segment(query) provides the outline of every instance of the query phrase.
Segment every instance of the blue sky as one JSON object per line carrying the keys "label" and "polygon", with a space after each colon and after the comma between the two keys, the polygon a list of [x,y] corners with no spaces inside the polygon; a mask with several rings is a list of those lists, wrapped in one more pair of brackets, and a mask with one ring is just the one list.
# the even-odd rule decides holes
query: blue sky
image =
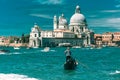
{"label": "blue sky", "polygon": [[86,18],[88,23],[88,27],[97,33],[109,32],[109,31],[113,32],[118,31],[120,31],[120,0],[18,0],[0,0],[0,29],[0,35],[20,35],[23,33],[29,33],[34,24],[35,23],[36,23],[43,29],[48,29],[52,30],[53,26],[53,16],[55,15],[60,16],[63,12],[69,23],[71,17],[74,13],[76,5],[79,5],[81,9],[82,15],[83,13]]}

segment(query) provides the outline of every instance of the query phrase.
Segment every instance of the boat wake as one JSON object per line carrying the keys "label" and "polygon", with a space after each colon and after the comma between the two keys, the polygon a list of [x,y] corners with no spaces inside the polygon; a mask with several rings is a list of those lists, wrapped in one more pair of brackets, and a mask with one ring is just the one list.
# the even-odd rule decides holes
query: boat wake
{"label": "boat wake", "polygon": [[0,80],[9,80],[7,79],[12,80],[39,80],[35,78],[31,78],[25,75],[14,74],[10,73],[12,74],[6,74],[0,73]]}
{"label": "boat wake", "polygon": [[1,52],[0,51],[0,55],[3,55],[7,53]]}
{"label": "boat wake", "polygon": [[23,54],[19,52],[12,52],[14,53],[10,53],[13,54]]}
{"label": "boat wake", "polygon": [[120,74],[120,71],[116,70],[117,71],[109,73],[112,75],[119,74]]}
{"label": "boat wake", "polygon": [[2,52],[1,54],[0,52],[0,55],[8,55],[19,54],[23,54],[19,52],[15,52],[7,53]]}

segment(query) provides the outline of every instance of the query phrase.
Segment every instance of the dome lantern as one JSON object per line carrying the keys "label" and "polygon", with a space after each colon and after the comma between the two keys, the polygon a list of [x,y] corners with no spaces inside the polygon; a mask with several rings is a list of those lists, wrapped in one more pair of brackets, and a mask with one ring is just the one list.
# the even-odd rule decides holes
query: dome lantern
{"label": "dome lantern", "polygon": [[85,25],[86,24],[86,20],[84,15],[80,13],[80,8],[81,7],[77,6],[76,5],[75,14],[73,14],[70,20],[70,25],[75,25],[73,26],[78,25]]}
{"label": "dome lantern", "polygon": [[75,13],[80,13],[80,8],[77,4],[76,8]]}

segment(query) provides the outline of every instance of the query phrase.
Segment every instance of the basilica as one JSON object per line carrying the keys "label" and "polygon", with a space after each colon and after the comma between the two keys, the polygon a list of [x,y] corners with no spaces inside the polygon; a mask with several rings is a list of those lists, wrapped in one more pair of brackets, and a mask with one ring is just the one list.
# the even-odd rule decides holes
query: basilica
{"label": "basilica", "polygon": [[75,12],[72,16],[70,20],[70,22],[69,24],[67,20],[64,15],[63,13],[62,15],[58,17],[55,15],[53,19],[53,30],[49,31],[50,30],[42,30],[36,23],[34,26],[31,30],[30,34],[29,43],[29,47],[43,47],[50,46],[48,47],[64,46],[82,46],[80,47],[85,46],[83,47],[91,45],[94,41],[93,42],[94,38],[94,32],[88,29],[88,28],[85,16],[81,13],[80,8],[79,6],[76,6]]}

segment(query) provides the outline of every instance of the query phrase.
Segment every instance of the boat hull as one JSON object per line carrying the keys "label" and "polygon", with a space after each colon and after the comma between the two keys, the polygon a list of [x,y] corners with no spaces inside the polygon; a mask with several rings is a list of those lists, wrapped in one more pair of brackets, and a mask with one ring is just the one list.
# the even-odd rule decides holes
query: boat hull
{"label": "boat hull", "polygon": [[71,60],[67,60],[64,65],[64,69],[67,70],[74,70],[76,68],[77,64],[78,63],[74,60],[76,59],[69,59]]}

